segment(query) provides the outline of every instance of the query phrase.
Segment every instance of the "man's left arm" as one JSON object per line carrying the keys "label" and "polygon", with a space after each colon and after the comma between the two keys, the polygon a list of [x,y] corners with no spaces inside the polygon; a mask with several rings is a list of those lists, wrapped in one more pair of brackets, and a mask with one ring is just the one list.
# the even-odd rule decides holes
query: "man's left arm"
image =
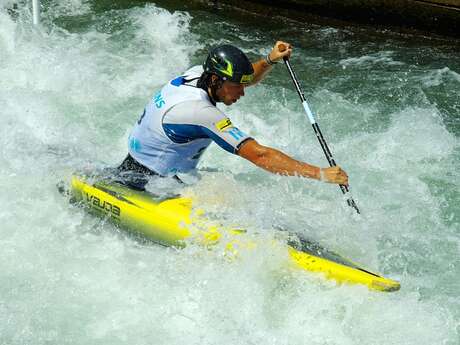
{"label": "man's left arm", "polygon": [[274,46],[270,53],[264,58],[252,64],[254,71],[254,77],[253,81],[248,86],[254,85],[261,81],[273,67],[277,62],[282,61],[284,56],[290,57],[292,50],[292,46],[288,43],[281,41],[277,41]]}

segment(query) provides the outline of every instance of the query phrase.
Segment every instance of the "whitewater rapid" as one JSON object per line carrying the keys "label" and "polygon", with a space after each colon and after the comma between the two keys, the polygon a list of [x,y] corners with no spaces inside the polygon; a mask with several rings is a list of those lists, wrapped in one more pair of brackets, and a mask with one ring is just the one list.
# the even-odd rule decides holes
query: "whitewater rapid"
{"label": "whitewater rapid", "polygon": [[[459,259],[460,181],[459,131],[460,67],[455,47],[447,43],[397,35],[282,21],[282,30],[247,14],[237,17],[216,11],[173,11],[162,8],[162,2],[113,7],[98,5],[96,1],[75,0],[44,2],[41,27],[31,25],[31,13],[21,1],[17,10],[9,10],[13,1],[0,3],[0,344],[237,344],[376,344],[460,345]],[[289,271],[282,267],[283,253],[260,247],[231,263],[222,258],[223,247],[208,251],[191,245],[182,251],[138,242],[109,223],[93,217],[68,202],[55,187],[59,181],[69,182],[73,170],[117,165],[125,157],[127,137],[148,99],[161,85],[203,59],[207,48],[216,43],[233,43],[243,48],[253,60],[267,53],[277,38],[292,41],[296,51],[291,60],[336,160],[349,174],[352,193],[363,214],[358,217],[346,204],[337,187],[303,179],[271,175],[214,145],[204,153],[199,174],[184,190],[212,215],[221,215],[223,223],[241,225],[270,237],[278,227],[296,231],[374,270],[401,281],[401,291],[388,294],[372,292],[361,286],[339,286],[314,274]],[[313,164],[326,166],[326,162],[283,65],[278,65],[262,85],[247,89],[246,96],[233,106],[224,109],[239,128],[263,143]]]}

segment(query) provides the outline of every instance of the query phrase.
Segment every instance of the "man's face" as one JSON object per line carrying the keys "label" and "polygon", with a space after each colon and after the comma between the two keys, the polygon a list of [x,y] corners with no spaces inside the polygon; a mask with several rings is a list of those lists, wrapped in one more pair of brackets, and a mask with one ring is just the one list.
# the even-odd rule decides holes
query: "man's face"
{"label": "man's face", "polygon": [[244,85],[242,84],[236,83],[229,81],[224,81],[221,88],[219,88],[216,92],[217,95],[220,101],[221,101],[226,105],[228,106],[236,102],[237,102],[240,97],[244,96]]}

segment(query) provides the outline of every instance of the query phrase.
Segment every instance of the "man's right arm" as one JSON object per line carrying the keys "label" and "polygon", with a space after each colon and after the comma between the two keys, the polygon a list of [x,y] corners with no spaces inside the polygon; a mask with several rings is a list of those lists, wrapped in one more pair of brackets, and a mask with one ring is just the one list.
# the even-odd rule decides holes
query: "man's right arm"
{"label": "man's right arm", "polygon": [[320,168],[294,159],[278,150],[269,147],[263,146],[253,139],[249,139],[241,145],[237,153],[240,156],[250,161],[254,164],[272,173],[291,176],[301,176],[315,179],[330,183],[335,183],[343,185],[348,185],[348,176],[340,167]]}

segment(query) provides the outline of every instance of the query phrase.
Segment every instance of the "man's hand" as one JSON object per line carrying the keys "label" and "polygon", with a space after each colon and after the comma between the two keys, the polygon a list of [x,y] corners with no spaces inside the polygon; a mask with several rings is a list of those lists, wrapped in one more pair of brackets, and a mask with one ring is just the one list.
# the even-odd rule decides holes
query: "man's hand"
{"label": "man's hand", "polygon": [[269,58],[272,62],[276,62],[280,61],[286,56],[289,58],[292,52],[292,47],[289,43],[281,41],[277,41],[274,46],[272,50],[269,54],[268,56]]}
{"label": "man's hand", "polygon": [[271,71],[274,64],[275,63],[283,59],[284,56],[290,57],[292,50],[292,46],[288,43],[281,41],[277,41],[271,52],[268,55],[254,63],[253,62],[254,73],[254,77],[251,83],[246,85],[247,86],[255,85],[263,79],[269,71]]}
{"label": "man's hand", "polygon": [[348,185],[348,177],[345,171],[343,171],[339,166],[335,166],[333,167],[325,168],[321,168],[320,171],[320,180],[329,183],[334,183],[342,185]]}

